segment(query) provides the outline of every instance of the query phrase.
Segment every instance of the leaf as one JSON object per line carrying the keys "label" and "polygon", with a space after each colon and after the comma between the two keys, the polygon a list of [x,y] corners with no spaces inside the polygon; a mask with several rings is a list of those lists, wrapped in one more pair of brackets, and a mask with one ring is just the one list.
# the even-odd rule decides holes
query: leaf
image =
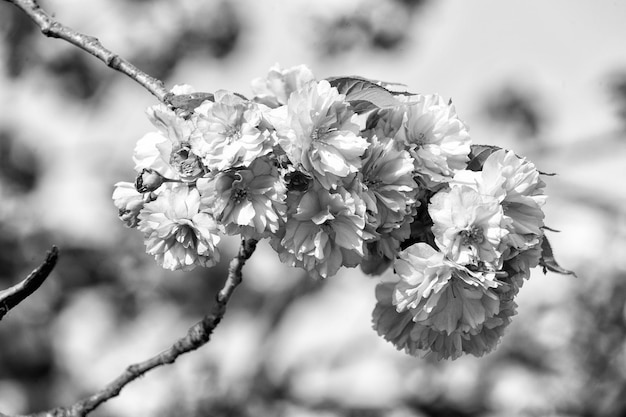
{"label": "leaf", "polygon": [[407,85],[400,83],[395,83],[378,80],[366,79],[362,77],[355,76],[351,78],[362,79],[373,83],[384,88],[394,95],[417,95],[414,93],[408,92],[408,88]]}
{"label": "leaf", "polygon": [[198,92],[193,93],[178,95],[173,96],[169,101],[172,106],[176,108],[188,111],[193,111],[197,107],[201,105],[205,100],[214,101],[214,96],[212,93]]}
{"label": "leaf", "polygon": [[345,95],[348,102],[357,102],[359,110],[367,107],[361,102],[369,102],[373,106],[369,109],[377,108],[394,107],[403,104],[396,99],[390,91],[372,81],[358,77],[332,77],[327,79],[333,87],[337,88],[338,92]]}
{"label": "leaf", "polygon": [[572,271],[563,268],[559,265],[555,259],[551,246],[546,236],[544,236],[541,246],[542,252],[541,257],[539,263],[542,266],[544,274],[548,271],[566,275],[572,275],[576,278],[576,274]]}
{"label": "leaf", "polygon": [[467,169],[473,171],[481,171],[485,161],[491,154],[501,149],[500,147],[488,145],[471,145],[471,150],[469,156],[469,160],[468,164]]}
{"label": "leaf", "polygon": [[366,112],[380,108],[371,102],[366,100],[351,100],[349,102],[353,111],[357,114],[365,113]]}

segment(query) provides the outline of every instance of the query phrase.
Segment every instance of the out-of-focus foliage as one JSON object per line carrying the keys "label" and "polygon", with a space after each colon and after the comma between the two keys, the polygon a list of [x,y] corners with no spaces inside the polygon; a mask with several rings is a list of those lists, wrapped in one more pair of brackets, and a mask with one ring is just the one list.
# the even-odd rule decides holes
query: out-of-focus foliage
{"label": "out-of-focus foliage", "polygon": [[514,134],[523,139],[535,139],[541,134],[545,124],[545,113],[541,108],[541,99],[537,95],[527,91],[522,91],[519,87],[507,86],[502,89],[488,98],[485,107],[488,116],[496,122],[512,128]]}
{"label": "out-of-focus foliage", "polygon": [[[175,4],[165,1],[114,1],[107,12],[108,18],[117,20],[122,27],[130,27],[135,19],[142,19],[142,33],[150,32],[165,36],[161,43],[154,37],[139,39],[128,39],[127,51],[116,51],[148,73],[160,79],[166,79],[181,61],[188,57],[208,56],[217,59],[223,59],[235,50],[242,28],[241,18],[231,2],[222,0],[201,5],[184,2]],[[90,99],[100,86],[117,76],[93,58],[75,48],[65,45],[52,53],[40,50],[43,39],[35,25],[16,8],[3,6],[3,13],[0,17],[0,32],[3,36],[7,50],[6,73],[11,77],[19,77],[31,67],[42,66],[46,72],[53,76],[53,81],[67,93],[79,99]],[[144,20],[144,16],[154,16],[156,19]],[[145,44],[158,42],[158,46]],[[77,2],[74,7],[79,7],[81,3]]]}
{"label": "out-of-focus foliage", "polygon": [[[616,416],[624,414],[624,332],[626,224],[623,163],[626,151],[606,121],[614,119],[613,107],[577,107],[593,100],[582,92],[584,81],[575,67],[550,67],[552,60],[566,59],[572,41],[576,63],[591,36],[612,25],[606,15],[619,16],[623,9],[605,11],[594,26],[580,4],[567,3],[567,20],[561,4],[510,2],[504,8],[520,15],[527,32],[519,31],[497,2],[453,3],[329,1],[213,2],[150,0],[48,1],[42,4],[69,26],[99,37],[103,44],[169,84],[188,82],[203,92],[224,88],[249,90],[245,82],[280,60],[287,66],[305,62],[322,76],[358,73],[371,78],[407,83],[415,90],[451,95],[459,109],[477,109],[463,114],[475,142],[514,148],[516,141],[541,170],[561,174],[547,180],[551,198],[545,224],[564,231],[549,237],[561,265],[577,272],[578,278],[535,275],[520,292],[519,311],[497,351],[483,358],[463,358],[453,362],[409,358],[378,337],[370,326],[374,282],[353,270],[319,283],[280,263],[270,248],[262,244],[244,269],[244,278],[210,344],[135,382],[93,415],[98,416],[417,416]],[[0,1],[0,288],[5,288],[26,277],[53,243],[62,249],[59,264],[43,287],[0,321],[0,412],[23,413],[70,403],[101,388],[130,365],[163,351],[210,308],[238,242],[225,240],[223,262],[211,269],[175,274],[161,270],[146,253],[140,238],[122,227],[110,199],[113,181],[130,174],[127,157],[146,127],[143,111],[154,102],[149,94],[98,61],[57,40],[47,39],[9,4]],[[493,73],[518,64],[501,56],[510,49],[530,66],[519,68],[542,101],[518,88],[522,100],[485,95],[494,89]],[[533,110],[510,110],[508,120],[527,126],[519,130],[497,124],[482,111],[491,100]],[[599,147],[575,142],[589,133],[590,122],[604,123],[594,134],[611,137]],[[524,52],[518,43],[541,31],[544,16],[550,35]],[[594,62],[594,53],[610,51],[608,36],[586,56],[584,68]],[[561,83],[576,93],[577,101],[550,92]],[[588,76],[601,97],[604,79]],[[575,114],[554,134],[564,111]],[[558,53],[548,48],[560,41]],[[275,32],[282,25],[292,32]]]}
{"label": "out-of-focus foliage", "polygon": [[609,82],[609,91],[615,104],[616,108],[616,112],[624,128],[626,129],[626,71],[621,71],[616,73],[611,76]]}
{"label": "out-of-focus foliage", "polygon": [[429,3],[425,0],[414,1],[395,0],[373,1],[368,1],[355,2],[352,8],[331,16],[320,16],[317,25],[316,34],[321,53],[329,57],[333,57],[357,48],[370,48],[391,51],[396,50],[409,40],[409,28],[418,21],[421,9]]}
{"label": "out-of-focus foliage", "polygon": [[10,132],[6,131],[0,131],[0,175],[2,187],[6,187],[6,192],[26,193],[32,191],[36,186],[39,175],[40,167],[40,163],[33,151],[24,144],[16,140]]}

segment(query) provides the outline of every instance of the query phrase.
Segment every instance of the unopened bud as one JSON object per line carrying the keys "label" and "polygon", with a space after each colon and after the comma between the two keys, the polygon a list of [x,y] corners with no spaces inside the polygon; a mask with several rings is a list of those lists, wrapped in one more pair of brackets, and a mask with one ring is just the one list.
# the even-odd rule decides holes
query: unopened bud
{"label": "unopened bud", "polygon": [[153,191],[160,187],[165,181],[165,178],[157,172],[151,169],[143,169],[143,171],[136,177],[135,184],[136,189],[141,193],[144,193]]}

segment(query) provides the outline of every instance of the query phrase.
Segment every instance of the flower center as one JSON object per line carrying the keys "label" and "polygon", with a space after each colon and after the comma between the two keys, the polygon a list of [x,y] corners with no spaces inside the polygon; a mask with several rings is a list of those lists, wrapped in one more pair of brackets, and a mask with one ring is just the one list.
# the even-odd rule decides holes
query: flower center
{"label": "flower center", "polygon": [[419,132],[417,135],[415,142],[418,148],[425,144],[426,142],[426,134],[423,132]]}
{"label": "flower center", "polygon": [[229,126],[222,134],[227,138],[230,143],[234,142],[238,140],[242,137],[241,129],[240,126]]}
{"label": "flower center", "polygon": [[320,141],[322,140],[330,133],[337,131],[337,128],[333,127],[325,126],[314,128],[310,136],[312,140],[313,141]]}
{"label": "flower center", "polygon": [[237,204],[244,200],[247,196],[249,192],[245,189],[241,188],[236,188],[232,190],[230,198],[232,200]]}
{"label": "flower center", "polygon": [[470,245],[475,243],[479,244],[484,241],[483,229],[477,226],[473,226],[470,228],[464,230],[460,232],[461,238],[461,244],[466,245]]}
{"label": "flower center", "polygon": [[363,184],[367,186],[369,188],[375,188],[384,182],[381,179],[368,177],[364,179]]}
{"label": "flower center", "polygon": [[189,249],[193,249],[197,247],[198,241],[195,231],[190,225],[180,224],[174,233],[174,237],[177,242],[181,244],[185,248]]}
{"label": "flower center", "polygon": [[321,133],[319,128],[316,128],[312,131],[311,136],[312,141],[316,141],[320,138],[321,134]]}
{"label": "flower center", "polygon": [[170,160],[170,164],[175,167],[182,177],[186,179],[195,178],[201,175],[203,171],[202,166],[197,157],[190,152],[188,148],[184,146],[171,154]]}

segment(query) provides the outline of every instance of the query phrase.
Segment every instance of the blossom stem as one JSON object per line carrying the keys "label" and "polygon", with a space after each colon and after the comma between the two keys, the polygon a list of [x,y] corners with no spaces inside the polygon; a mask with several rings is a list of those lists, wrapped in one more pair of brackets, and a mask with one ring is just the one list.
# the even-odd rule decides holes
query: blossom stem
{"label": "blossom stem", "polygon": [[216,302],[213,306],[211,312],[189,329],[186,335],[175,342],[170,348],[155,356],[142,362],[129,366],[121,375],[97,393],[69,407],[61,407],[21,417],[81,417],[85,416],[110,399],[117,396],[126,385],[154,368],[175,362],[178,357],[186,353],[197,349],[209,342],[212,332],[221,321],[226,311],[226,307],[235,289],[242,281],[242,267],[251,256],[256,248],[257,241],[252,239],[243,239],[237,256],[230,261],[228,276],[224,285],[216,297]]}
{"label": "blossom stem", "polygon": [[96,37],[91,36],[80,33],[65,25],[57,21],[48,13],[40,7],[36,0],[4,0],[13,4],[20,9],[32,20],[39,26],[43,35],[48,37],[62,39],[89,53],[102,61],[109,67],[126,75],[138,83],[159,99],[163,103],[168,104],[173,95],[167,91],[163,82],[142,71],[128,61],[104,47]]}

